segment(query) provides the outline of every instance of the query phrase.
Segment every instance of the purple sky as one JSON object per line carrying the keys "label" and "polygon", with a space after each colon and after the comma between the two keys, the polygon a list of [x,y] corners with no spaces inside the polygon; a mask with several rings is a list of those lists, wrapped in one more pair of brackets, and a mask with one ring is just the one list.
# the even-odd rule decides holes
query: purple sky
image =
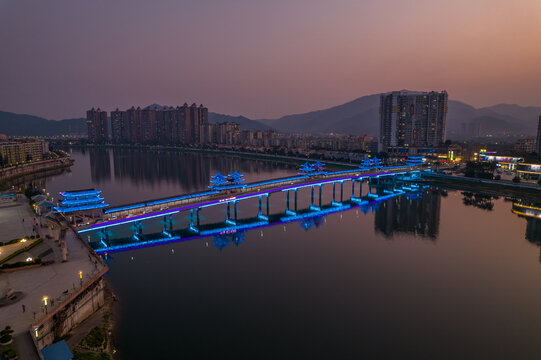
{"label": "purple sky", "polygon": [[504,102],[541,106],[541,1],[537,0],[351,0],[333,1],[311,0],[207,0],[179,1],[96,0],[90,1],[58,0],[52,1],[0,0],[0,110],[32,114],[54,119],[83,116],[88,107],[99,106],[104,110],[156,103],[171,105],[195,102],[208,106],[210,111],[255,118],[272,117],[314,110],[340,104],[364,95],[407,88],[414,90],[447,90],[452,98],[480,107]]}

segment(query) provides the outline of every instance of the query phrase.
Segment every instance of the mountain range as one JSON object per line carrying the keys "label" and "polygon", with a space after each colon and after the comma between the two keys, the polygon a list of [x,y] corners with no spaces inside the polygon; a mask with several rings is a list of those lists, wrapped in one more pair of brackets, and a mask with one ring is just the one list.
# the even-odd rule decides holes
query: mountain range
{"label": "mountain range", "polygon": [[[275,119],[252,119],[242,116],[234,116],[209,112],[209,122],[213,123],[226,122],[234,122],[239,123],[241,129],[260,130],[272,129],[286,133],[308,133],[317,134],[332,133],[367,134],[375,136],[379,136],[379,93],[358,98],[344,104],[321,110],[298,114],[288,115]],[[538,119],[541,114],[541,106],[531,106],[527,107],[510,104],[500,104],[488,107],[478,108],[456,100],[448,100],[447,127],[447,137],[453,139],[461,139],[473,136],[471,132],[499,136],[507,134],[533,136],[537,130]],[[54,121],[35,116],[5,112],[0,111],[0,133],[18,136],[49,136],[67,134],[86,134],[85,118]],[[163,107],[155,104],[151,107]]]}

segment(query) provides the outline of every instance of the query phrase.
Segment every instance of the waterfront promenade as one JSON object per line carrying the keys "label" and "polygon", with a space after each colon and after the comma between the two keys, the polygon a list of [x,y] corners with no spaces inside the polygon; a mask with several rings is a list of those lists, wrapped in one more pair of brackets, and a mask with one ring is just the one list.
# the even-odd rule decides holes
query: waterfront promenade
{"label": "waterfront promenade", "polygon": [[[15,345],[21,359],[38,359],[29,331],[33,324],[38,324],[48,316],[64,306],[70,298],[88,284],[90,280],[106,272],[106,266],[101,260],[78,236],[74,231],[67,229],[65,236],[68,261],[62,263],[63,255],[59,242],[52,238],[47,238],[47,229],[37,226],[37,232],[43,239],[39,252],[47,252],[50,260],[55,262],[49,265],[6,272],[0,272],[0,293],[2,297],[12,292],[22,292],[22,298],[18,301],[0,308],[0,317],[3,326],[10,325],[14,331]],[[18,202],[14,206],[0,209],[0,219],[9,219],[2,231],[2,241],[23,236],[27,236],[32,233],[34,215],[31,210],[26,199],[20,195]],[[46,305],[43,298],[47,298]]]}

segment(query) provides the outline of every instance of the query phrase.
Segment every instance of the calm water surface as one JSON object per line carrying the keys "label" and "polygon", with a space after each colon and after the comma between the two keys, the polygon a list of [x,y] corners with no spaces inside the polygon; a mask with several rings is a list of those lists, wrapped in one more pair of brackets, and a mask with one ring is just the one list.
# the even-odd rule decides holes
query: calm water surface
{"label": "calm water surface", "polygon": [[[541,225],[539,220],[517,216],[511,212],[512,203],[503,199],[476,199],[460,192],[431,189],[416,196],[406,195],[390,199],[367,213],[356,209],[313,220],[257,229],[243,233],[243,241],[220,248],[215,246],[212,238],[174,243],[112,254],[107,278],[120,300],[115,335],[121,359],[205,359],[209,358],[268,359],[535,359],[541,358],[541,266],[540,261]],[[94,187],[102,188],[107,201],[113,205],[205,189],[210,176],[219,170],[226,174],[238,168],[250,180],[278,177],[295,173],[292,165],[212,155],[125,150],[72,151],[76,162],[71,173],[48,179],[46,185],[49,191]],[[223,209],[203,215],[215,221],[223,214]],[[284,199],[275,198],[271,207],[285,207]],[[256,211],[256,206],[248,207],[244,213]],[[330,195],[325,193],[324,202],[330,201]],[[307,194],[300,194],[304,202]]]}

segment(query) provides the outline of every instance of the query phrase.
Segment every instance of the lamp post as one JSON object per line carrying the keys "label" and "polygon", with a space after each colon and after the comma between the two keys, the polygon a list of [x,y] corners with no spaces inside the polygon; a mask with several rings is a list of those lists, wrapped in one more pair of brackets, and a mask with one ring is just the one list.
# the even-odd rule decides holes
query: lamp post
{"label": "lamp post", "polygon": [[47,296],[44,296],[42,300],[44,304],[45,312],[47,314],[48,298]]}

